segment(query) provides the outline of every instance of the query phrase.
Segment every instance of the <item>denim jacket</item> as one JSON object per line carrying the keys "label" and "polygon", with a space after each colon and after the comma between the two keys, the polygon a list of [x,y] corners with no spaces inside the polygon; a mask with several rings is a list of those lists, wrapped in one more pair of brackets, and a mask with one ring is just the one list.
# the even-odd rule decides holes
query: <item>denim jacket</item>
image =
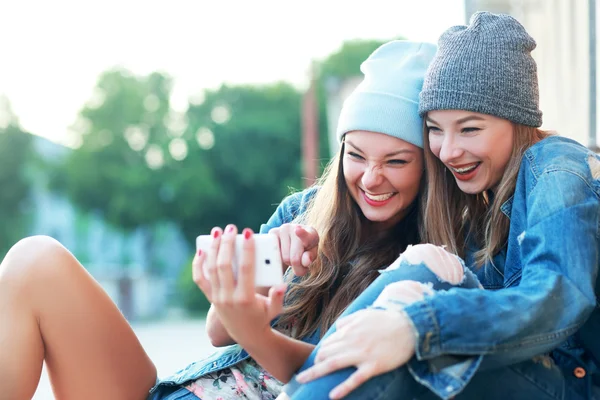
{"label": "denim jacket", "polygon": [[[197,379],[205,375],[231,367],[248,358],[248,353],[240,346],[236,344],[219,349],[209,357],[193,363],[169,377],[161,380],[151,389],[150,394],[154,393],[160,386],[178,386]],[[267,223],[262,225],[260,229],[260,233],[268,233],[271,229],[293,221],[297,216],[306,211],[309,202],[316,192],[316,188],[311,188],[291,195],[284,199],[270,218]],[[301,340],[316,345],[320,336],[319,331]]]}
{"label": "denim jacket", "polygon": [[[462,390],[479,368],[512,364],[555,350],[582,364],[594,359],[600,366],[600,321],[598,272],[600,259],[599,233],[600,213],[600,161],[596,155],[574,141],[560,137],[549,137],[529,148],[522,159],[513,196],[501,206],[501,210],[511,220],[507,246],[491,262],[479,268],[473,267],[473,253],[469,251],[466,258],[486,290],[457,288],[431,296],[405,308],[418,334],[416,356],[408,365],[415,379],[429,387],[442,398],[449,398]],[[428,361],[443,355],[469,356],[466,360],[433,373]]]}

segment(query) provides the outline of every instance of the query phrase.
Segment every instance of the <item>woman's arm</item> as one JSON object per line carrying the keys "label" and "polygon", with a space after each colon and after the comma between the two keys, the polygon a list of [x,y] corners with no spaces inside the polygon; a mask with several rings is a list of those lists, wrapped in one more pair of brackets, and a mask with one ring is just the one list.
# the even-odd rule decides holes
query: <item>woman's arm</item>
{"label": "woman's arm", "polygon": [[307,359],[315,346],[289,337],[273,329],[261,337],[243,344],[243,348],[264,368],[278,380],[285,383],[289,381],[293,375],[303,364]]}
{"label": "woman's arm", "polygon": [[445,354],[486,355],[486,363],[501,365],[518,362],[553,349],[578,330],[590,315],[596,304],[594,289],[600,257],[598,242],[599,201],[592,189],[578,174],[560,169],[540,174],[534,188],[527,190],[527,200],[515,198],[513,203],[509,249],[505,271],[520,268],[520,281],[509,288],[494,291],[453,289],[440,293],[408,306],[405,310],[419,332],[416,353],[418,360],[428,360]]}

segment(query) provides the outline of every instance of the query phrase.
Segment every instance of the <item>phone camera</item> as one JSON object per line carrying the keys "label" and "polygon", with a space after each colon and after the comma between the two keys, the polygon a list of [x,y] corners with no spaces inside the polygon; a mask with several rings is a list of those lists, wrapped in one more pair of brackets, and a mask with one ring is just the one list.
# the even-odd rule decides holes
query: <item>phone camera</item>
{"label": "phone camera", "polygon": [[271,263],[270,259],[266,259],[265,262],[265,264],[269,265]]}

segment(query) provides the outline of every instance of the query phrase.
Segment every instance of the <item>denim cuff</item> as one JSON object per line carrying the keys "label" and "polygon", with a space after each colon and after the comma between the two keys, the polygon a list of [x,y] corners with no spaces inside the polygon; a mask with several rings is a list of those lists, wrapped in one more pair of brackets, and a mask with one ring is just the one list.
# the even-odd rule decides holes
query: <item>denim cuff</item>
{"label": "denim cuff", "polygon": [[410,319],[413,325],[416,335],[416,342],[415,355],[418,360],[425,360],[430,359],[442,354],[440,339],[440,333],[439,324],[435,315],[435,311],[430,305],[427,298],[420,301],[413,303],[405,307],[403,311]]}
{"label": "denim cuff", "polygon": [[[413,357],[408,364],[408,370],[415,380],[421,384],[427,387],[438,396],[443,399],[449,399],[461,392],[473,377],[477,371],[484,357],[480,355],[478,356],[457,357],[447,356],[443,356],[427,361],[420,361]],[[440,369],[433,366],[437,365],[447,365]]]}
{"label": "denim cuff", "polygon": [[415,355],[408,363],[408,370],[416,381],[427,387],[442,399],[448,399],[462,391],[477,371],[484,356],[456,356],[444,354],[442,350],[439,325],[433,308],[426,297],[424,300],[406,306],[403,311],[410,319],[417,336]]}

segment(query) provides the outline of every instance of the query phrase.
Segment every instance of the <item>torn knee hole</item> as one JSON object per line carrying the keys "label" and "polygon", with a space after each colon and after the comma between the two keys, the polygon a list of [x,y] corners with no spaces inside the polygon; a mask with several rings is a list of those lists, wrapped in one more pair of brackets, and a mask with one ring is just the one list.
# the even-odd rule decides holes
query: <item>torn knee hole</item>
{"label": "torn knee hole", "polygon": [[378,306],[386,309],[400,306],[401,307],[423,300],[425,296],[435,294],[430,284],[425,284],[415,281],[401,281],[387,285],[375,301],[374,306]]}
{"label": "torn knee hole", "polygon": [[446,251],[444,248],[430,244],[422,244],[420,245],[412,246],[403,253],[402,258],[412,264],[420,264],[422,263],[442,281],[455,285],[460,284],[464,278],[464,271],[463,266],[456,256]]}

